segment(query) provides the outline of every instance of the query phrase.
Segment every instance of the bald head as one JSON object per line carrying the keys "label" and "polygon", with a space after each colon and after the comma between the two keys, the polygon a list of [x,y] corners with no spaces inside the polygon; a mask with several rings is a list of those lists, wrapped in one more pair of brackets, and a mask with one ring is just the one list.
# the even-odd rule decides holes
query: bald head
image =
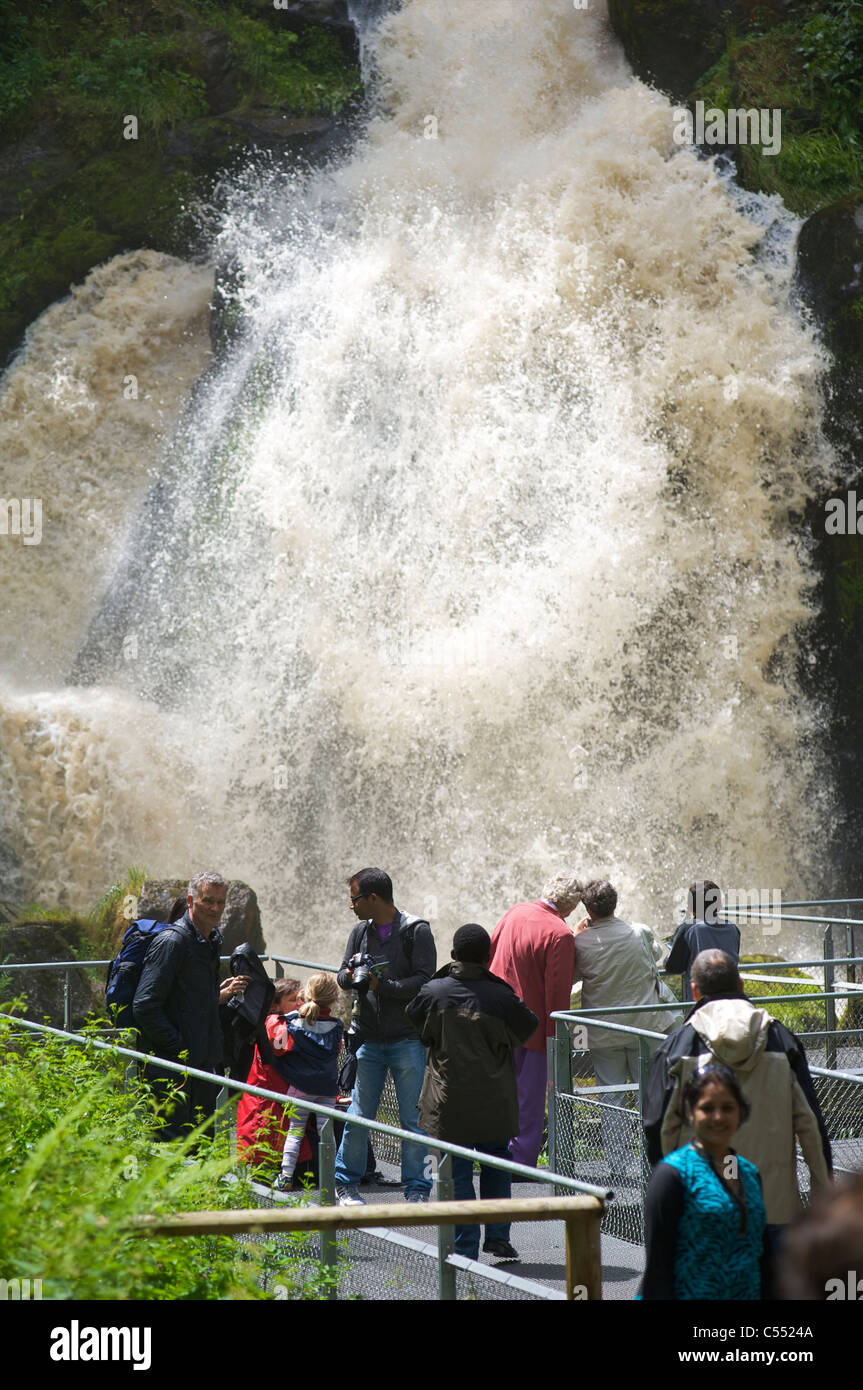
{"label": "bald head", "polygon": [[708,949],[701,952],[695,959],[691,967],[690,978],[693,996],[696,1001],[701,999],[743,994],[743,983],[740,977],[738,965],[730,955],[718,949]]}

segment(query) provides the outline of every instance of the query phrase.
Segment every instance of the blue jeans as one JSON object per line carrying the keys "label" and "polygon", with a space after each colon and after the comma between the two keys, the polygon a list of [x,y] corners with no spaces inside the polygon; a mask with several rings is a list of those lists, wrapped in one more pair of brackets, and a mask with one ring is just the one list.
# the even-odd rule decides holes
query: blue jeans
{"label": "blue jeans", "polygon": [[[480,1169],[480,1199],[510,1198],[511,1194],[511,1173],[482,1165]],[[451,1157],[454,1200],[471,1200],[475,1198],[473,1182],[473,1160],[454,1156]],[[480,1227],[476,1225],[460,1225],[455,1228],[455,1250],[457,1254],[476,1260],[479,1253]],[[507,1160],[511,1158],[507,1141],[478,1143],[472,1146],[480,1153]],[[510,1236],[510,1223],[492,1223],[485,1227],[485,1239],[500,1239],[508,1241]]]}
{"label": "blue jeans", "polygon": [[[386,1043],[363,1043],[357,1053],[357,1076],[348,1113],[371,1119],[376,1119],[388,1069],[392,1074],[396,1091],[401,1128],[421,1135],[418,1123],[418,1102],[425,1069],[425,1051],[418,1037],[401,1039]],[[348,1119],[336,1158],[335,1176],[338,1186],[358,1186],[366,1171],[369,1130],[350,1123]],[[427,1152],[425,1145],[402,1141],[402,1180],[406,1193],[413,1191],[428,1194],[431,1189],[431,1179],[425,1172]]]}

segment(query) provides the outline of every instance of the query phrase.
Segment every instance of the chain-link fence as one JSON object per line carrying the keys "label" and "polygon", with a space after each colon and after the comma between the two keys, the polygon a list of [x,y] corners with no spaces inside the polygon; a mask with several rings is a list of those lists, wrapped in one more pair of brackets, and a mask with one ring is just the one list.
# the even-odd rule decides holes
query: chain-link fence
{"label": "chain-link fence", "polygon": [[567,1175],[597,1185],[607,1184],[614,1191],[614,1200],[606,1205],[601,1227],[603,1233],[631,1243],[642,1244],[644,1237],[642,1203],[643,1189],[649,1172],[643,1149],[641,1119],[638,1103],[638,1089],[634,1084],[617,1087],[576,1088],[573,1094],[558,1091],[549,1100],[555,1107],[555,1169]]}
{"label": "chain-link fence", "polygon": [[827,1069],[811,1068],[816,1093],[831,1144],[836,1172],[855,1172],[863,1168],[863,1076],[830,1073]]}
{"label": "chain-link fence", "polygon": [[[557,1032],[550,1054],[549,1091],[550,1126],[554,1137],[551,1155],[555,1171],[595,1185],[607,1184],[614,1193],[614,1200],[606,1205],[601,1231],[635,1245],[644,1241],[643,1197],[650,1170],[644,1149],[642,1118],[644,1090],[649,1055],[659,1039],[636,1026],[639,1012],[620,1010],[609,1010],[602,1020],[634,1044],[641,1038],[642,1063],[639,1082],[616,1087],[602,1087],[592,1083],[590,1053],[584,1046],[573,1047],[574,1040],[583,1044],[588,1023],[600,1021],[596,1014],[555,1015]],[[831,1146],[836,1173],[859,1171],[863,1166],[863,1074],[809,1065]],[[804,1202],[809,1197],[809,1171],[798,1148],[798,1186]]]}
{"label": "chain-link fence", "polygon": [[[337,1258],[330,1283],[320,1282],[321,1294],[341,1300],[412,1301],[432,1301],[440,1298],[440,1272],[438,1244],[417,1238],[407,1225],[404,1229],[359,1229],[343,1231],[337,1239]],[[525,1278],[510,1270],[484,1265],[451,1254],[447,1263],[453,1268],[456,1301],[554,1301],[566,1297],[560,1290]],[[296,1284],[287,1283],[284,1275],[274,1271],[262,1286],[275,1298],[291,1299],[302,1288],[304,1298],[322,1277],[318,1262],[319,1238],[315,1235],[288,1235],[279,1232],[267,1238],[282,1255],[290,1257],[295,1273]],[[266,1188],[255,1186],[258,1204],[267,1209],[281,1204]],[[550,1238],[562,1248],[563,1242],[562,1223],[548,1222]],[[261,1236],[243,1235],[236,1237],[241,1242],[261,1243]]]}

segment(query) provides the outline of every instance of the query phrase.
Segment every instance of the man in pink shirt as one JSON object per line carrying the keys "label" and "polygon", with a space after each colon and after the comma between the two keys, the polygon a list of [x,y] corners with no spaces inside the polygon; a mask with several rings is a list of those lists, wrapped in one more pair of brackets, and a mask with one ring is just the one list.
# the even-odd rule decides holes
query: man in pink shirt
{"label": "man in pink shirt", "polygon": [[581,882],[571,875],[559,874],[544,888],[541,900],[516,904],[500,919],[492,935],[491,973],[505,980],[540,1021],[540,1026],[524,1046],[513,1048],[519,1103],[519,1132],[509,1145],[511,1160],[535,1167],[542,1141],[545,1116],[546,1080],[546,1039],[555,1033],[550,1013],[570,1008],[575,955],[574,938],[565,921],[581,899]]}

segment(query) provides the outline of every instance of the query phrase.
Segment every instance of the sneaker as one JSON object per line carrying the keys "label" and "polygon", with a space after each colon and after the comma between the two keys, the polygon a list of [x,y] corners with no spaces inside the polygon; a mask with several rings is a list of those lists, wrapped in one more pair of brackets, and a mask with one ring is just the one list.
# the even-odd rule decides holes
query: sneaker
{"label": "sneaker", "polygon": [[350,1186],[336,1185],[336,1194],[338,1205],[345,1207],[366,1205],[364,1198],[360,1195],[356,1186]]}
{"label": "sneaker", "polygon": [[517,1251],[508,1241],[501,1239],[486,1239],[483,1244],[483,1252],[490,1254],[500,1259],[509,1261],[516,1260],[520,1258]]}
{"label": "sneaker", "polygon": [[288,1176],[285,1172],[280,1172],[273,1183],[273,1189],[282,1192],[292,1189],[293,1175]]}
{"label": "sneaker", "polygon": [[412,1190],[405,1193],[405,1203],[423,1203],[428,1201],[428,1193],[418,1190]]}

